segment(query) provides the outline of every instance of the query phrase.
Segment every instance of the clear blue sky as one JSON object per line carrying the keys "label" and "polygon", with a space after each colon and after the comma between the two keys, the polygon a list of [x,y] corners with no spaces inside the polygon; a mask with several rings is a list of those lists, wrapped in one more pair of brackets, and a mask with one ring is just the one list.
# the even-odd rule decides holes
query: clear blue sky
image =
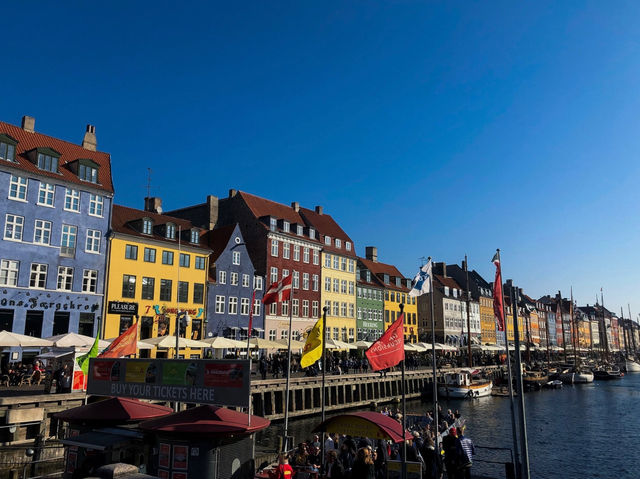
{"label": "clear blue sky", "polygon": [[630,301],[634,317],[640,312],[639,254],[640,90],[640,3],[635,1],[489,2],[184,2],[8,2],[4,7],[0,118],[18,124],[23,113],[36,116],[36,130],[79,143],[87,123],[96,125],[99,149],[112,153],[117,203],[142,208],[148,167],[153,168],[152,194],[163,198],[165,210],[202,202],[207,194],[224,196],[233,187],[288,204],[295,200],[306,206],[324,205],[355,241],[360,255],[367,244],[378,246],[380,260],[397,265],[405,274],[412,277],[423,255],[453,263],[469,254],[470,264],[491,281],[493,270],[490,260],[497,246],[503,250],[504,278],[512,278],[533,297],[572,287],[579,303],[592,303],[603,286],[606,306],[618,311]]}

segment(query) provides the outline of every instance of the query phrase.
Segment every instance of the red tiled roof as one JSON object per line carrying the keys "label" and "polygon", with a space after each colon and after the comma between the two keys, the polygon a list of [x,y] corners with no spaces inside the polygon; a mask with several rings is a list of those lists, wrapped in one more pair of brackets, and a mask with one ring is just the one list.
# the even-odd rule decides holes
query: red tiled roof
{"label": "red tiled roof", "polygon": [[312,432],[325,432],[342,434],[346,429],[363,430],[367,430],[370,434],[369,439],[387,439],[397,443],[401,443],[405,440],[412,440],[413,436],[406,430],[402,436],[402,424],[395,419],[377,412],[369,411],[348,413],[329,418],[314,428]]}
{"label": "red tiled roof", "polygon": [[[322,240],[322,242],[326,251],[339,253],[346,256],[356,257],[355,248],[351,239],[336,222],[331,215],[317,213],[313,210],[305,208],[300,208],[300,214],[306,221],[310,225],[315,228],[318,232],[324,236],[329,236],[332,240],[331,246],[327,246]],[[343,242],[341,248],[335,247],[335,239],[338,238]],[[347,251],[345,244],[347,242],[351,243],[351,251]]]}
{"label": "red tiled roof", "polygon": [[[266,199],[244,192],[238,192],[237,194],[241,196],[256,218],[271,216],[278,219],[283,219],[292,224],[296,223],[301,225],[305,225],[303,218],[292,207]],[[265,224],[265,228],[269,228],[269,224]]]}
{"label": "red tiled roof", "polygon": [[[88,150],[79,145],[58,139],[36,132],[28,132],[19,127],[0,121],[0,132],[8,135],[18,141],[16,149],[16,163],[0,160],[1,164],[14,167],[29,172],[63,181],[96,188],[112,193],[114,192],[111,171],[110,155],[107,153]],[[59,162],[59,174],[40,169],[26,157],[25,153],[36,148],[50,148],[61,154]],[[78,176],[69,169],[67,164],[78,159],[90,159],[99,165],[98,172],[98,184],[80,180]]]}
{"label": "red tiled roof", "polygon": [[452,278],[450,277],[445,277],[440,275],[434,274],[434,278],[443,286],[444,286],[457,289],[462,290],[461,286]]}
{"label": "red tiled roof", "polygon": [[[183,231],[190,230],[193,226],[191,222],[183,219],[132,208],[114,204],[112,212],[112,222],[111,226],[113,231],[142,238],[158,240],[175,245],[179,244],[177,240],[168,239],[164,236],[155,232],[155,226],[172,223],[176,224],[176,237],[178,225]],[[131,224],[132,221],[140,220],[145,217],[150,218],[154,223],[154,233],[151,235],[144,234],[134,228]],[[206,237],[206,231],[200,231],[200,243],[196,245],[189,242],[182,241],[183,246],[194,246],[203,248],[207,248]]]}
{"label": "red tiled roof", "polygon": [[377,262],[362,258],[358,258],[359,261],[375,275],[380,279],[384,288],[397,290],[407,292],[411,289],[406,287],[404,281],[400,287],[396,286],[395,281],[390,279],[390,284],[385,284],[381,277],[382,276],[387,273],[392,278],[399,277],[404,279],[404,277],[395,266],[383,263]]}

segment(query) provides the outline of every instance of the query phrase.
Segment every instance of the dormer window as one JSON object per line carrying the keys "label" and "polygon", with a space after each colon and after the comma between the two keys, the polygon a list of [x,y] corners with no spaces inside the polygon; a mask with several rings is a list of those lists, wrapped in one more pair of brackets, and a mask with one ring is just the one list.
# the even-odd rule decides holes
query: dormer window
{"label": "dormer window", "polygon": [[190,233],[190,242],[195,244],[199,243],[199,231],[196,229],[192,229]]}
{"label": "dormer window", "polygon": [[400,287],[401,285],[401,278],[397,277],[394,279],[396,280],[395,283],[397,287]]}
{"label": "dormer window", "polygon": [[341,240],[337,238],[335,240],[335,244],[336,248],[341,248]]}
{"label": "dormer window", "polygon": [[82,180],[94,183],[98,183],[98,169],[92,166],[84,164],[80,164],[78,171],[78,177]]}
{"label": "dormer window", "polygon": [[297,225],[297,234],[298,236],[302,236],[303,234],[303,226],[299,225]]}
{"label": "dormer window", "polygon": [[272,217],[270,219],[270,230],[275,232],[276,230],[277,232],[277,219]]}
{"label": "dormer window", "polygon": [[171,223],[167,223],[166,226],[166,238],[169,239],[175,239],[176,235],[176,228],[175,224]]}
{"label": "dormer window", "polygon": [[309,231],[309,235],[310,239],[315,239],[316,237],[316,233],[314,228],[310,228]]}
{"label": "dormer window", "polygon": [[345,241],[345,247],[346,251],[351,251],[351,243],[347,241],[346,243]]}
{"label": "dormer window", "polygon": [[290,233],[290,224],[287,220],[283,221],[283,231],[288,233],[289,231]]}
{"label": "dormer window", "polygon": [[444,295],[447,296],[449,295],[449,287],[445,286],[444,289]]}
{"label": "dormer window", "polygon": [[9,136],[4,134],[0,134],[0,160],[15,162],[15,153],[16,149],[17,141]]}
{"label": "dormer window", "polygon": [[384,280],[385,284],[389,284],[390,278],[388,274],[384,274]]}
{"label": "dormer window", "polygon": [[149,218],[143,218],[142,223],[143,228],[142,229],[143,234],[152,235],[153,231],[153,221]]}
{"label": "dormer window", "polygon": [[330,246],[331,244],[331,237],[329,236],[325,236],[325,245]]}
{"label": "dormer window", "polygon": [[59,156],[57,156],[53,150],[47,149],[43,149],[42,151],[38,151],[36,164],[39,169],[56,173],[58,173],[58,164]]}
{"label": "dormer window", "polygon": [[366,280],[367,282],[371,282],[371,273],[368,269],[366,272]]}

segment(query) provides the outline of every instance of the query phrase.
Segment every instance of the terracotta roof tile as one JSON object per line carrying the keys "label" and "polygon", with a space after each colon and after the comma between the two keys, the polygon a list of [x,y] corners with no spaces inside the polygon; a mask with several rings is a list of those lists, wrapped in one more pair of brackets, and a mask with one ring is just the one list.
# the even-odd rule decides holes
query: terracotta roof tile
{"label": "terracotta roof tile", "polygon": [[[322,236],[329,236],[332,240],[331,246],[328,246],[322,241],[324,249],[328,252],[338,253],[345,256],[356,257],[354,244],[350,237],[346,234],[333,218],[332,216],[324,213],[322,214],[316,213],[316,211],[305,208],[300,208],[300,216],[305,219],[307,224],[315,228]],[[335,238],[341,239],[342,244],[341,248],[335,247]],[[351,245],[351,251],[346,251],[346,244],[348,241]]]}
{"label": "terracotta roof tile", "polygon": [[[244,192],[236,193],[242,197],[256,218],[261,218],[267,216],[272,216],[278,219],[283,219],[292,224],[296,223],[299,224],[304,225],[304,220],[294,209],[289,206],[266,199]],[[264,226],[268,228],[269,224]]]}
{"label": "terracotta roof tile", "polygon": [[434,278],[440,283],[440,285],[461,290],[462,290],[462,288],[453,278],[449,277],[445,277],[441,275],[434,274]]}
{"label": "terracotta roof tile", "polygon": [[388,284],[385,284],[381,277],[385,274],[388,274],[390,278],[400,277],[404,279],[404,277],[395,266],[379,262],[375,262],[364,258],[357,258],[361,263],[380,279],[384,288],[407,292],[410,290],[404,282],[400,287],[396,286],[395,281]]}
{"label": "terracotta roof tile", "polygon": [[[0,160],[1,164],[14,167],[22,170],[63,181],[95,188],[113,193],[114,191],[111,173],[111,163],[109,153],[88,150],[79,145],[55,138],[36,132],[28,132],[19,127],[0,121],[0,132],[8,135],[18,141],[16,149],[16,163]],[[26,157],[25,153],[36,148],[50,148],[61,154],[59,164],[59,173],[41,170]],[[98,184],[81,180],[77,175],[70,170],[67,164],[79,159],[90,159],[99,165],[98,172]]]}

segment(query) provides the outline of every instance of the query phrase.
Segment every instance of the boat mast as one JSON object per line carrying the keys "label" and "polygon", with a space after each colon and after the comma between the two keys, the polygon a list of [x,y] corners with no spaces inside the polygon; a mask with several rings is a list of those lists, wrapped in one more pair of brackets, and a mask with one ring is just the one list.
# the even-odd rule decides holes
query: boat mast
{"label": "boat mast", "polygon": [[572,288],[571,286],[570,294],[571,298],[570,307],[570,325],[572,336],[571,334],[574,357],[574,367],[577,363],[577,359],[576,340],[577,333],[575,320],[574,315],[574,309]]}
{"label": "boat mast", "polygon": [[630,308],[630,304],[628,302],[628,308],[630,319],[630,325],[631,331],[630,331],[635,357],[638,354],[637,347],[635,339],[634,327],[634,323],[632,319]]}
{"label": "boat mast", "polygon": [[627,329],[625,325],[626,320],[624,318],[623,308],[621,305],[621,322],[623,330],[623,337],[625,356],[626,358],[629,354],[629,350],[627,338]]}
{"label": "boat mast", "polygon": [[558,301],[560,317],[562,329],[562,338],[564,353],[564,358],[565,364],[567,361],[566,340],[565,329],[565,325],[563,316],[563,312],[562,297],[560,289],[558,292]]}
{"label": "boat mast", "polygon": [[471,341],[471,333],[470,310],[470,290],[469,285],[468,262],[467,255],[465,255],[465,262],[466,284],[466,310],[467,315],[466,322],[467,320],[468,348],[468,360],[469,368],[473,368],[472,348]]}
{"label": "boat mast", "polygon": [[545,315],[545,326],[546,330],[545,334],[546,338],[547,360],[547,369],[549,368],[550,364],[550,352],[549,331],[549,324],[548,315],[550,307],[548,305],[544,304],[543,303],[543,308]]}
{"label": "boat mast", "polygon": [[601,287],[601,302],[602,312],[603,332],[604,346],[605,355],[607,362],[609,359],[609,348],[607,331],[606,326],[605,312],[603,296],[603,290]]}

